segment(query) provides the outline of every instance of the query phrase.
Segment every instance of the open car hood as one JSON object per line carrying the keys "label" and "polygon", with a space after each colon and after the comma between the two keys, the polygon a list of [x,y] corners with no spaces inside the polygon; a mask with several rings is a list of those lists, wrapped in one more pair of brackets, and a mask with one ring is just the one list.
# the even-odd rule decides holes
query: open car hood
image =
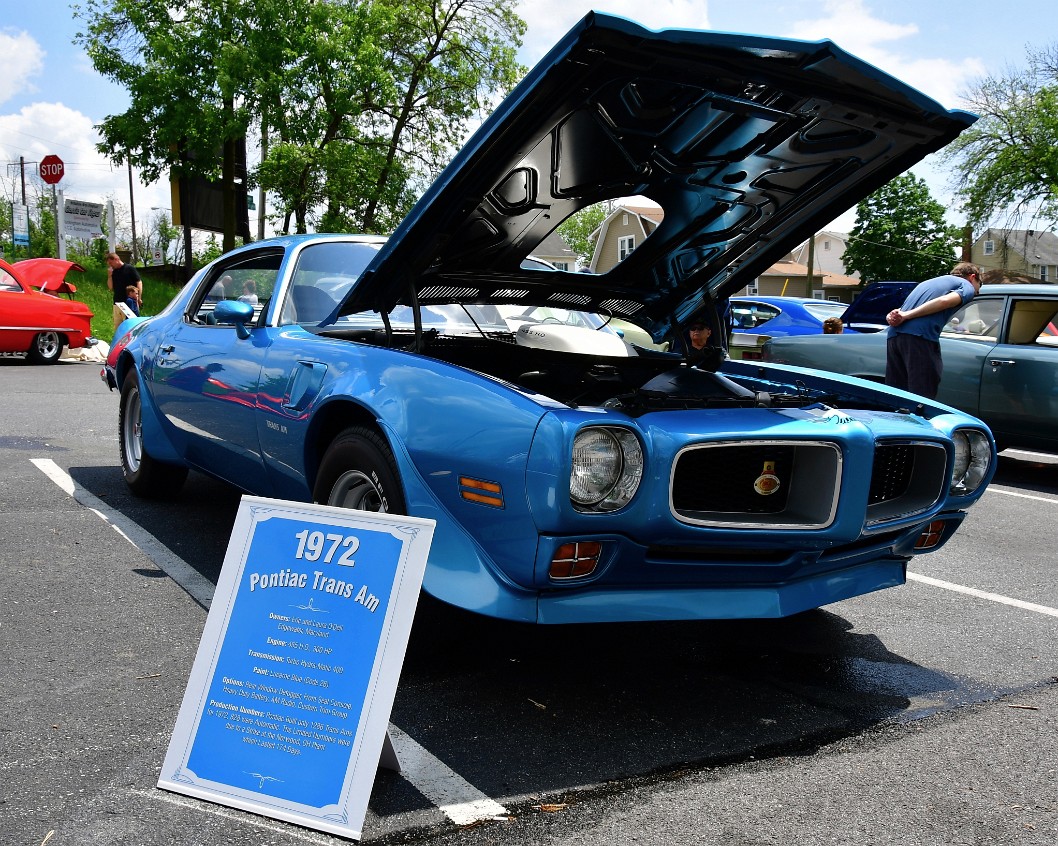
{"label": "open car hood", "polygon": [[77,263],[63,259],[42,257],[38,258],[19,260],[14,266],[20,278],[27,284],[44,292],[71,294],[76,292],[77,288],[71,283],[65,281],[66,274],[72,269],[83,273],[86,269]]}
{"label": "open car hood", "polygon": [[860,331],[878,331],[889,328],[885,318],[891,310],[900,307],[917,284],[911,281],[879,281],[868,284],[851,303],[842,315],[844,325]]}
{"label": "open car hood", "polygon": [[[871,192],[949,142],[976,119],[969,113],[948,111],[920,93],[825,41],[811,42],[700,31],[650,31],[621,18],[591,12],[558,43],[496,109],[421,198],[344,300],[337,315],[396,306],[455,302],[549,304],[606,313],[638,323],[659,339],[701,309],[741,288],[803,240]],[[520,263],[561,221],[593,202],[642,194],[664,207],[664,222],[612,271],[602,275],[522,269]]]}

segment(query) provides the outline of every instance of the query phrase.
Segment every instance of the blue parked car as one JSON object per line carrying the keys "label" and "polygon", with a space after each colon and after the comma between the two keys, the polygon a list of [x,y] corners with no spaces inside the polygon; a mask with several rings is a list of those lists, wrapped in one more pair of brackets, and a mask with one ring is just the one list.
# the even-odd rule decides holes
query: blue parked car
{"label": "blue parked car", "polygon": [[[573,29],[498,107],[391,236],[303,235],[265,240],[226,254],[200,271],[161,314],[119,326],[103,375],[120,394],[119,441],[122,472],[134,494],[174,496],[189,469],[210,474],[255,495],[414,515],[437,521],[423,588],[438,599],[487,615],[539,623],[765,617],[788,615],[903,582],[910,558],[942,547],[983,492],[995,469],[994,443],[981,421],[943,405],[925,404],[909,415],[905,396],[866,382],[712,358],[720,370],[689,366],[680,354],[631,346],[605,326],[616,317],[645,328],[656,341],[677,336],[693,317],[723,314],[731,294],[839,212],[958,135],[974,117],[949,110],[828,43],[688,31],[651,32],[622,19],[592,13]],[[664,223],[613,271],[592,275],[520,266],[557,224],[588,204],[633,193],[647,194],[666,209]],[[257,304],[234,299],[246,278],[256,283]],[[233,279],[221,298],[209,296],[225,275]]]}
{"label": "blue parked car", "polygon": [[823,332],[823,321],[831,317],[842,318],[847,308],[846,304],[811,298],[756,296],[731,297],[731,328],[734,333],[766,334],[770,337],[809,334],[817,335]]}

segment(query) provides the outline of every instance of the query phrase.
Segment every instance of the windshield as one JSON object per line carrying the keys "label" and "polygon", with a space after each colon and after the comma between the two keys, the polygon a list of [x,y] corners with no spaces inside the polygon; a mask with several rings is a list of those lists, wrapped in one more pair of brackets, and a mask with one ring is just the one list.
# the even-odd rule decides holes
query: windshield
{"label": "windshield", "polygon": [[[420,308],[423,329],[434,329],[445,334],[479,334],[483,332],[515,332],[523,325],[538,324],[561,325],[617,334],[607,326],[607,319],[596,314],[550,307],[529,307],[513,305],[473,305],[450,304],[425,306]],[[366,311],[340,317],[335,326],[380,327],[384,326],[382,318],[377,312]],[[393,328],[409,330],[414,327],[414,316],[411,307],[399,305],[388,315]]]}
{"label": "windshield", "polygon": [[804,307],[807,312],[821,322],[828,318],[833,317],[841,318],[848,305],[838,302],[822,301],[806,303]]}

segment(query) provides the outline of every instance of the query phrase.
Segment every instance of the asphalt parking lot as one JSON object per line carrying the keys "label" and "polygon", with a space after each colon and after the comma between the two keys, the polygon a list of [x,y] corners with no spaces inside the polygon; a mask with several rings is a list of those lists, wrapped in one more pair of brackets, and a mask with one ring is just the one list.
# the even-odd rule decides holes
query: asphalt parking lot
{"label": "asphalt parking lot", "polygon": [[[404,772],[378,774],[364,831],[364,842],[499,843],[1058,843],[1058,580],[1054,551],[1058,513],[1058,458],[1011,452],[1003,455],[995,483],[944,550],[915,560],[909,584],[783,621],[537,628],[476,618],[425,601],[417,618],[391,719]],[[117,463],[117,398],[99,382],[97,364],[32,367],[0,359],[5,402],[0,417],[0,562],[0,645],[9,665],[0,686],[0,844],[287,844],[343,842],[327,835],[161,791],[155,787],[240,497],[232,489],[196,475],[172,503],[141,502],[128,496]]]}

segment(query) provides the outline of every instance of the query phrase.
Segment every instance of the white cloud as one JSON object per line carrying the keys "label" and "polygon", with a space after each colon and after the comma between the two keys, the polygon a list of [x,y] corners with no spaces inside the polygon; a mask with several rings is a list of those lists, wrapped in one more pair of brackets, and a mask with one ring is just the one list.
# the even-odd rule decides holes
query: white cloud
{"label": "white cloud", "polygon": [[[93,202],[105,202],[109,197],[127,206],[129,201],[129,183],[127,167],[114,165],[94,148],[98,138],[93,119],[60,103],[33,103],[16,113],[0,115],[0,155],[8,162],[24,157],[27,163],[39,162],[46,154],[59,155],[65,166],[64,177],[58,185],[66,197]],[[151,206],[169,207],[168,185],[144,187],[135,180],[135,202],[138,218]],[[36,166],[31,164],[27,166],[27,184],[36,180]],[[9,180],[5,186],[9,191],[12,187]],[[27,195],[37,193],[27,189]]]}
{"label": "white cloud", "polygon": [[599,0],[595,2],[572,2],[568,0],[522,0],[518,12],[528,25],[522,52],[522,61],[530,67],[545,54],[567,31],[590,11],[594,10],[627,18],[651,29],[672,28],[709,29],[708,0],[656,0],[646,3],[629,0]]}
{"label": "white cloud", "polygon": [[915,47],[906,45],[907,41],[919,35],[919,27],[913,23],[898,23],[878,18],[863,0],[827,0],[820,6],[824,15],[813,19],[796,21],[784,36],[813,40],[827,37],[843,49],[889,73],[925,93],[948,108],[959,107],[962,93],[973,79],[985,73],[984,63],[973,57],[961,57],[956,60],[944,58],[920,58],[914,53]]}
{"label": "white cloud", "polygon": [[3,59],[0,69],[0,103],[4,103],[18,93],[31,89],[29,79],[40,74],[43,69],[45,52],[37,41],[26,32],[15,32],[3,29],[0,33],[0,55]]}

